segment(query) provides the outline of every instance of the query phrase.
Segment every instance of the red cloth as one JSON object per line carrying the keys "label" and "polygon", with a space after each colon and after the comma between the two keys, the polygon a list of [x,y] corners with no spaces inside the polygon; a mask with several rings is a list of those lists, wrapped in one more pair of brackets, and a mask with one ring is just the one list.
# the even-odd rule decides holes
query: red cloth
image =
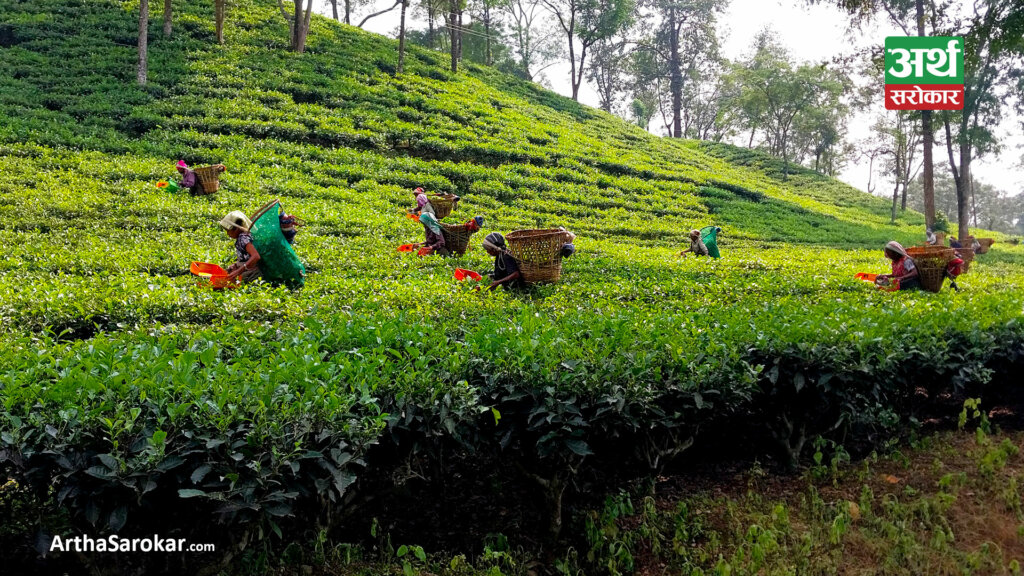
{"label": "red cloth", "polygon": [[947,264],[947,271],[951,277],[955,278],[961,274],[962,272],[964,261],[960,258],[955,258]]}
{"label": "red cloth", "polygon": [[906,264],[909,259],[911,263],[910,269],[914,268],[913,260],[908,257],[901,257],[901,258],[892,262],[892,275],[896,277],[902,277],[908,273]]}

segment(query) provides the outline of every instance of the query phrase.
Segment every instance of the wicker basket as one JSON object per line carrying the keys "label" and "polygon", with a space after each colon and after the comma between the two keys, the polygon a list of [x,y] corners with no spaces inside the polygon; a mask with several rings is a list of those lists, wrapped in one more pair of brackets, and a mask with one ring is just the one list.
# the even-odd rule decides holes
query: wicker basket
{"label": "wicker basket", "polygon": [[918,269],[921,286],[924,290],[937,293],[941,290],[948,262],[954,258],[956,250],[939,246],[915,246],[907,249],[907,253],[914,261]]}
{"label": "wicker basket", "polygon": [[429,201],[435,212],[435,216],[439,220],[444,218],[451,214],[454,209],[457,200],[457,196],[450,194],[446,195],[431,196]]}
{"label": "wicker basket", "polygon": [[966,273],[969,272],[970,266],[974,259],[975,255],[975,250],[968,248],[955,248],[955,253],[959,254],[964,263],[962,267],[962,273]]}
{"label": "wicker basket", "polygon": [[523,281],[529,283],[557,282],[560,278],[561,268],[561,249],[564,243],[570,240],[571,234],[561,229],[522,230],[511,232],[505,236],[509,251],[518,262]]}
{"label": "wicker basket", "polygon": [[219,175],[226,171],[226,167],[221,164],[197,168],[194,171],[198,179],[204,194],[214,194],[219,188]]}
{"label": "wicker basket", "polygon": [[442,234],[445,240],[446,247],[453,253],[461,256],[467,251],[470,238],[476,231],[476,229],[472,229],[468,224],[452,225],[444,223],[440,223],[442,227]]}
{"label": "wicker basket", "polygon": [[946,233],[944,232],[935,232],[934,234],[936,238],[936,244],[934,245],[944,245],[945,243]]}
{"label": "wicker basket", "polygon": [[979,238],[978,240],[980,247],[974,251],[978,254],[983,254],[988,252],[991,247],[996,241],[992,238]]}

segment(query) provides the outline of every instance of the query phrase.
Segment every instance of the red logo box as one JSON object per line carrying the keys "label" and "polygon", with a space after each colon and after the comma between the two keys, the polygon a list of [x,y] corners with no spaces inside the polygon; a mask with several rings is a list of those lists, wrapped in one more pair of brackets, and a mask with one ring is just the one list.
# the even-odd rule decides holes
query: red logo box
{"label": "red logo box", "polygon": [[964,86],[948,84],[886,84],[885,89],[885,107],[889,110],[963,110],[964,98]]}

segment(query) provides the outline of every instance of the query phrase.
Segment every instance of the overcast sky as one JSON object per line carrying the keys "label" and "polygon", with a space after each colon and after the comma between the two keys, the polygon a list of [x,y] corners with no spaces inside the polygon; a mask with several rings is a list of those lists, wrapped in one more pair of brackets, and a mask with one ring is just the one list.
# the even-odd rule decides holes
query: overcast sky
{"label": "overcast sky", "polygon": [[[823,61],[837,55],[847,54],[859,47],[881,46],[886,35],[902,35],[883,22],[862,30],[852,37],[847,30],[847,17],[837,9],[820,5],[808,7],[802,0],[732,0],[727,12],[719,19],[719,26],[723,55],[733,60],[748,52],[752,38],[765,26],[776,31],[796,61]],[[1000,157],[980,159],[972,164],[976,179],[993,185],[1011,194],[1016,194],[1024,190],[1024,170],[1021,163],[1024,147],[1020,117],[1007,107],[1005,118],[997,133],[1004,147]],[[874,116],[883,110],[884,104],[880,93],[875,110],[859,110],[849,121],[848,140],[856,141],[869,136]],[[866,189],[868,178],[868,164],[864,161],[851,163],[840,175],[840,179],[862,190]],[[553,89],[564,95],[571,95],[568,63],[550,67],[545,73]],[[368,30],[392,36],[399,25],[396,11],[372,20],[364,27]],[[936,171],[948,174],[949,166],[945,148],[936,146],[934,153]],[[580,93],[580,102],[597,107],[597,95],[585,84]],[[876,166],[876,180],[881,179],[877,191],[891,190],[892,181],[880,174]],[[426,23],[413,20],[410,27],[425,27]],[[660,127],[655,121],[651,126],[657,131]]]}

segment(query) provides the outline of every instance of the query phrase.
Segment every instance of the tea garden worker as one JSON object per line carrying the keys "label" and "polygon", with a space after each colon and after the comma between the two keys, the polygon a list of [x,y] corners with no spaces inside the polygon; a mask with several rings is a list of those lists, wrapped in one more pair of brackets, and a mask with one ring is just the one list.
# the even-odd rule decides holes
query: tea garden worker
{"label": "tea garden worker", "polygon": [[436,216],[433,206],[430,204],[429,199],[422,187],[418,187],[414,190],[414,194],[417,206],[411,211],[415,214],[427,213]]}
{"label": "tea garden worker", "polygon": [[259,265],[261,257],[254,244],[252,235],[249,231],[252,224],[248,217],[243,212],[235,210],[229,213],[220,221],[220,226],[226,231],[227,235],[235,240],[235,248],[237,261],[227,269],[229,281],[238,280],[248,282],[258,279],[261,275]]}
{"label": "tea garden worker", "polygon": [[499,286],[504,286],[510,288],[521,288],[524,284],[518,261],[508,252],[504,236],[496,231],[486,235],[482,245],[486,252],[495,258],[494,269],[491,275],[492,281],[487,290],[493,290]]}
{"label": "tea garden worker", "polygon": [[698,256],[709,256],[709,250],[701,239],[699,230],[694,229],[689,233],[690,241],[690,247],[680,252],[679,256],[684,256],[686,253],[691,252]]}
{"label": "tea garden worker", "polygon": [[447,247],[440,224],[432,213],[421,213],[419,218],[424,227],[425,235],[425,242],[416,245],[430,250],[427,253],[437,254],[443,256],[450,256],[451,254]]}
{"label": "tea garden worker", "polygon": [[907,253],[903,246],[895,241],[890,241],[886,246],[884,250],[885,256],[891,260],[892,274],[887,274],[879,275],[877,279],[887,280],[890,282],[898,282],[899,290],[917,289],[920,285],[919,272],[915,262]]}
{"label": "tea garden worker", "polygon": [[179,160],[176,166],[177,170],[181,176],[181,179],[179,185],[182,189],[186,189],[193,194],[198,194],[202,193],[201,184],[196,174],[183,160]]}
{"label": "tea garden worker", "polygon": [[931,228],[926,228],[926,243],[929,245],[936,245],[937,241],[937,237],[936,236]]}

